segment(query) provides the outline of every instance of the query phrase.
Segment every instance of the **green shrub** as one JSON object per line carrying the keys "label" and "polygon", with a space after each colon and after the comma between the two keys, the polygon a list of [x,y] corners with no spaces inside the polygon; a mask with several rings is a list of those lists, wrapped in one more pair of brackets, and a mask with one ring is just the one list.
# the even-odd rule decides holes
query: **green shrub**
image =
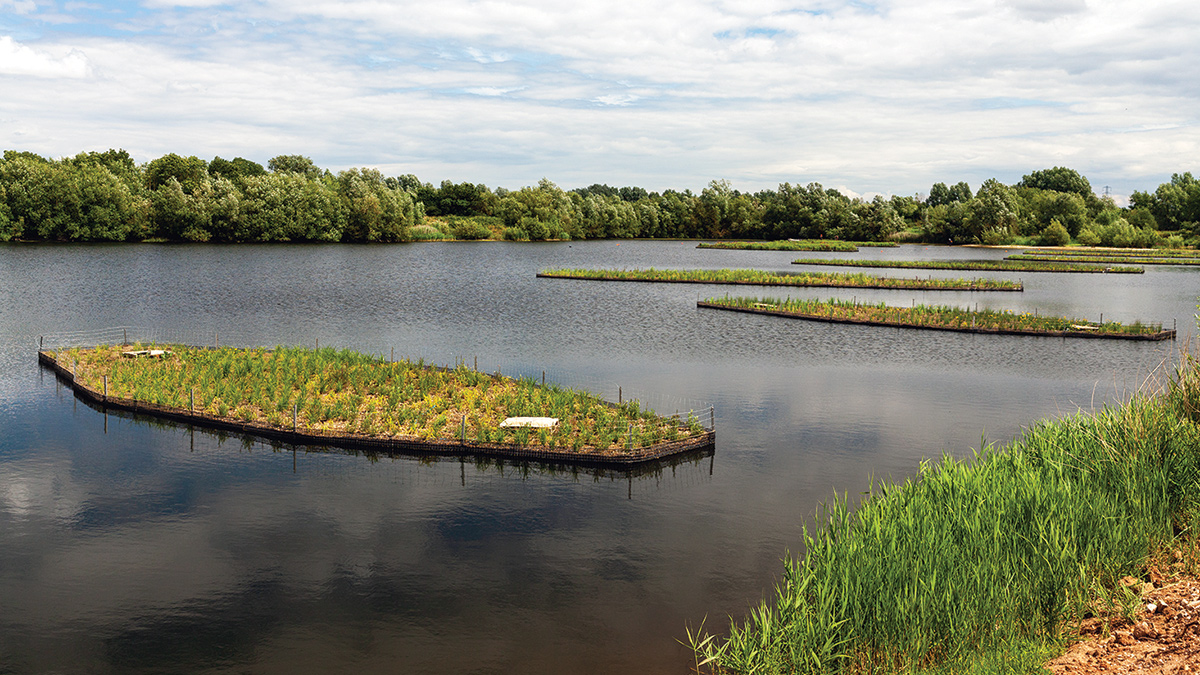
{"label": "green shrub", "polygon": [[1101,239],[1094,229],[1087,227],[1081,230],[1077,238],[1077,240],[1081,245],[1094,247],[1100,245]]}
{"label": "green shrub", "polygon": [[1042,246],[1066,246],[1070,241],[1070,236],[1066,228],[1057,220],[1052,220],[1050,224],[1042,230],[1038,238],[1038,244]]}
{"label": "green shrub", "polygon": [[523,217],[519,227],[527,232],[530,240],[545,240],[550,238],[550,231],[546,224],[532,217]]}
{"label": "green shrub", "polygon": [[444,232],[430,224],[427,223],[410,228],[409,233],[410,238],[414,241],[419,241],[440,240],[452,238]]}
{"label": "green shrub", "polygon": [[493,235],[492,231],[485,224],[473,219],[462,219],[452,225],[452,233],[454,238],[462,240],[477,240],[490,239]]}
{"label": "green shrub", "polygon": [[1012,243],[1014,239],[1013,233],[1006,227],[1001,226],[999,227],[991,228],[987,230],[982,234],[981,241],[984,245],[1004,245]]}
{"label": "green shrub", "polygon": [[529,241],[529,234],[523,229],[518,227],[506,227],[503,232],[503,239],[507,241]]}

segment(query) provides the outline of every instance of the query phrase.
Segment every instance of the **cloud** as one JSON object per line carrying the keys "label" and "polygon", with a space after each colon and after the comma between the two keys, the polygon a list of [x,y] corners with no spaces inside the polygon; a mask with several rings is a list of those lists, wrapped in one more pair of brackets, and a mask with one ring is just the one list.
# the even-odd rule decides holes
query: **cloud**
{"label": "cloud", "polygon": [[19,43],[8,36],[0,36],[0,75],[22,75],[49,78],[83,78],[89,75],[89,61],[82,51],[71,49],[63,56],[57,58],[49,54],[37,51]]}
{"label": "cloud", "polygon": [[1085,0],[1005,0],[1002,4],[1012,9],[1021,17],[1029,20],[1043,22],[1052,20],[1086,11],[1087,7]]}
{"label": "cloud", "polygon": [[[263,161],[278,153],[304,153],[331,169],[368,165],[401,169],[437,183],[442,177],[516,188],[546,176],[565,186],[597,182],[698,189],[714,178],[730,178],[741,190],[817,181],[859,191],[910,194],[939,181],[1016,180],[1033,169],[1068,163],[1098,184],[1159,178],[1194,167],[1200,87],[1189,74],[1200,53],[1194,39],[1200,8],[1152,0],[1133,12],[1114,0],[1022,0],[970,5],[944,0],[894,0],[873,4],[820,0],[801,11],[782,1],[661,0],[563,4],[547,0],[410,2],[263,0],[199,8],[176,2],[107,21],[100,12],[78,16],[72,33],[40,35],[36,51],[7,37],[0,42],[0,73],[44,76],[0,103],[0,116],[9,120],[0,142],[58,156],[105,144],[140,151],[142,161],[168,152],[248,156]],[[1136,183],[1120,190],[1153,188],[1154,184]],[[65,85],[51,77],[84,77]]]}

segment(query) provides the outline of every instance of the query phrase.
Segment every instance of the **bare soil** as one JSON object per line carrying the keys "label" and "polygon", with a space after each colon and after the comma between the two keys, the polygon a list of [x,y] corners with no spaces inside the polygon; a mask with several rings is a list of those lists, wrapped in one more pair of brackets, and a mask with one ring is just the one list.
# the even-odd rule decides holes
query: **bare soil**
{"label": "bare soil", "polygon": [[1074,644],[1062,655],[1046,664],[1046,668],[1055,675],[1096,675],[1124,673],[1200,674],[1200,583],[1190,559],[1185,563],[1181,552],[1175,551],[1172,561],[1149,567],[1148,581],[1126,577],[1120,582],[1141,595],[1133,622],[1119,614],[1089,618],[1084,621],[1079,635],[1080,641]]}

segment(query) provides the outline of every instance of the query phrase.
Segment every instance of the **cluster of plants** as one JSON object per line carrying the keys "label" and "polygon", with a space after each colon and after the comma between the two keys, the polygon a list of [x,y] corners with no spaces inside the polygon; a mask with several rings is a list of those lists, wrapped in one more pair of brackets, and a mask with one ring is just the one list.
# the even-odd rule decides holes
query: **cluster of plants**
{"label": "cluster of plants", "polygon": [[857,252],[859,247],[893,247],[899,245],[894,242],[858,242],[835,240],[807,239],[803,240],[756,241],[706,242],[698,244],[696,248],[707,249],[797,251],[852,252]]}
{"label": "cluster of plants", "polygon": [[1008,256],[1004,259],[1014,261],[1032,261],[1109,264],[1119,263],[1126,265],[1200,265],[1200,257],[1190,256],[1160,256],[1151,254],[1097,255],[1081,255],[1077,252],[1067,255],[1037,254],[1016,254]]}
{"label": "cluster of plants", "polygon": [[1106,250],[1102,249],[1081,249],[1028,250],[1018,254],[1007,256],[1007,260],[1036,260],[1109,264],[1116,263],[1137,265],[1156,264],[1183,265],[1200,265],[1200,251],[1193,249],[1175,249]]}
{"label": "cluster of plants", "polygon": [[914,305],[910,307],[890,306],[884,303],[860,303],[855,300],[775,299],[726,296],[707,300],[706,305],[742,309],[761,309],[793,314],[797,316],[846,321],[859,321],[898,326],[909,326],[951,329],[975,329],[1048,333],[1085,331],[1101,335],[1141,335],[1162,333],[1161,324],[1144,324],[1139,321],[1127,325],[1117,322],[1092,322],[1082,319],[1013,312],[1008,310],[974,310],[949,306]]}
{"label": "cluster of plants", "polygon": [[270,160],[269,169],[241,157],[231,161],[216,157],[212,162],[169,154],[140,166],[124,151],[89,152],[55,161],[29,153],[6,152],[0,164],[0,240],[138,241],[145,240],[240,242],[282,241],[373,242],[407,240],[409,230],[423,220],[423,207],[397,179],[386,178],[376,169],[352,169],[335,174],[317,168],[310,159],[298,156],[280,156]]}
{"label": "cluster of plants", "polygon": [[969,672],[1034,672],[1085,618],[1096,616],[1109,626],[1138,605],[1138,596],[1118,581],[1127,575],[1143,575],[1145,561],[1157,551],[1189,550],[1188,559],[1200,553],[1200,436],[1196,404],[1200,397],[1200,361],[1185,356],[1164,396],[1139,396],[1118,408],[1041,423],[1007,447],[985,447],[969,462],[949,458],[922,464],[919,475],[901,485],[873,484],[866,500],[854,510],[845,494],[819,509],[815,526],[804,528],[802,555],[788,558],[774,594],[756,607],[724,637],[688,631],[698,664],[718,673]]}
{"label": "cluster of plants", "polygon": [[1035,260],[950,260],[928,261],[875,260],[796,259],[792,264],[882,268],[955,270],[964,271],[1058,272],[1131,273],[1144,273],[1143,269],[1137,267],[1085,264],[1074,262],[1057,262],[1040,257]]}
{"label": "cluster of plants", "polygon": [[537,276],[551,278],[566,278],[611,281],[628,281],[762,285],[808,287],[876,288],[930,290],[970,290],[974,291],[993,290],[1018,291],[1023,289],[1021,283],[1008,280],[974,279],[893,278],[873,276],[862,273],[831,273],[805,272],[792,274],[752,269],[680,270],[650,268],[646,269],[625,270],[567,269],[545,269]]}
{"label": "cluster of plants", "polygon": [[1054,258],[1095,258],[1118,259],[1132,257],[1200,259],[1200,251],[1195,249],[1169,248],[1162,249],[1126,250],[1080,249],[1048,250],[1036,249],[1023,251],[1020,255]]}
{"label": "cluster of plants", "polygon": [[922,240],[931,242],[1001,244],[1022,243],[1064,247],[1073,240],[1087,246],[1145,247],[1178,246],[1200,239],[1200,183],[1190,173],[1178,174],[1153,193],[1133,192],[1128,208],[1120,208],[1110,199],[1097,196],[1086,178],[1073,169],[1056,167],[1033,172],[1011,187],[993,179],[985,181],[974,194],[965,182],[948,188],[944,183],[935,184],[922,204],[917,218]]}
{"label": "cluster of plants", "polygon": [[[853,198],[815,182],[744,193],[723,180],[713,181],[699,192],[596,185],[567,191],[548,180],[514,190],[464,182],[423,183],[412,173],[389,178],[368,167],[331,174],[302,155],[279,155],[265,166],[243,158],[206,160],[171,153],[139,165],[124,151],[87,152],[57,160],[9,149],[0,162],[0,239],[95,241],[407,241],[425,239],[559,240],[645,237],[778,240],[911,241],[1002,244],[1016,241],[1060,245],[1072,242],[1121,246],[1177,245],[1200,238],[1200,183],[1188,173],[1178,175],[1152,193],[1135,192],[1125,210],[1093,193],[1086,177],[1060,166],[1031,173],[1012,187],[990,179],[973,192],[966,183],[933,185],[927,198],[905,196]],[[439,220],[428,228],[421,228],[425,215]]]}
{"label": "cluster of plants", "polygon": [[[197,348],[178,345],[154,346],[172,352],[164,359],[122,358],[122,352],[143,347],[118,345],[60,351],[51,355],[72,370],[79,382],[96,391],[107,390],[111,396],[285,429],[297,428],[315,432],[426,440],[451,439],[473,442],[530,445],[561,450],[611,454],[625,452],[703,433],[702,425],[694,415],[659,416],[634,401],[613,405],[590,393],[480,372],[461,364],[452,369],[435,368],[420,362],[389,362],[373,356],[327,348],[277,347],[273,349]],[[554,417],[560,420],[553,428],[500,427],[507,417]]]}

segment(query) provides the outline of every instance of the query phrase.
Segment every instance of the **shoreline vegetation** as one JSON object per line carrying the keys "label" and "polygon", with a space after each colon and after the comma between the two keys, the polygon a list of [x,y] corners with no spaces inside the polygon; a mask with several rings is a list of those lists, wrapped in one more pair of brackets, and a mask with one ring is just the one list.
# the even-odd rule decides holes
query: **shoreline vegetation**
{"label": "shoreline vegetation", "polygon": [[1143,593],[1181,573],[1200,548],[1200,360],[1185,351],[1165,387],[1158,394],[1137,393],[1126,405],[1040,422],[1005,447],[985,445],[966,461],[948,456],[922,462],[918,475],[902,484],[873,483],[863,502],[854,509],[847,493],[818,508],[814,527],[803,527],[802,553],[786,555],[781,583],[723,637],[706,632],[702,623],[687,633],[698,671],[726,674],[758,672],[785,673],[903,672],[956,673],[1041,672],[1040,666],[1079,636],[1086,622],[1101,622],[1103,633],[1136,620]]}
{"label": "shoreline vegetation", "polygon": [[1101,323],[1071,318],[1012,313],[1006,310],[973,310],[947,306],[914,305],[910,307],[894,307],[884,303],[872,304],[844,300],[776,299],[725,296],[698,302],[697,307],[762,314],[817,321],[903,328],[912,328],[988,334],[1057,337],[1122,339],[1153,341],[1175,339],[1176,331],[1157,324],[1107,322]]}
{"label": "shoreline vegetation", "polygon": [[[613,404],[587,392],[477,371],[462,363],[448,369],[405,360],[392,361],[346,350],[283,347],[251,349],[132,344],[41,351],[39,357],[87,395],[105,405],[288,440],[354,447],[460,453],[586,463],[627,463],[658,459],[712,445],[714,436],[694,410],[665,416],[643,409],[636,400]],[[549,426],[514,418],[556,418]]]}
{"label": "shoreline vegetation", "polygon": [[814,259],[796,259],[791,264],[904,269],[926,269],[968,271],[1052,272],[1059,273],[1110,273],[1139,274],[1144,273],[1144,269],[1136,267],[1030,261],[986,260],[940,261],[862,260]]}
{"label": "shoreline vegetation", "polygon": [[806,240],[749,241],[701,242],[695,247],[699,249],[795,251],[856,252],[862,247],[898,247],[898,243],[893,241],[877,242],[808,239]]}
{"label": "shoreline vegetation", "polygon": [[536,274],[542,278],[575,279],[581,280],[741,285],[763,285],[772,286],[923,290],[978,291],[1024,291],[1021,283],[1008,280],[976,279],[932,279],[879,277],[860,273],[827,273],[811,272],[795,274],[746,269],[694,270],[662,270],[652,268],[631,270],[549,269]]}
{"label": "shoreline vegetation", "polygon": [[635,186],[615,187],[598,184],[564,190],[548,179],[516,189],[444,180],[436,185],[409,174],[386,176],[376,168],[323,169],[308,157],[296,154],[276,155],[264,165],[242,157],[205,159],[170,153],[140,164],[126,150],[110,149],[54,159],[26,151],[5,150],[0,161],[0,242],[278,242],[549,241],[624,239],[736,240],[741,242],[840,241],[863,245],[907,243],[1064,246],[1070,244],[1127,248],[1178,248],[1200,242],[1200,181],[1188,173],[1177,174],[1153,192],[1132,192],[1127,208],[1094,193],[1086,177],[1065,166],[1033,171],[1011,186],[990,178],[973,190],[966,182],[931,185],[927,196],[853,197],[815,182],[744,191],[725,180],[713,180],[696,193],[689,188],[651,191]]}

